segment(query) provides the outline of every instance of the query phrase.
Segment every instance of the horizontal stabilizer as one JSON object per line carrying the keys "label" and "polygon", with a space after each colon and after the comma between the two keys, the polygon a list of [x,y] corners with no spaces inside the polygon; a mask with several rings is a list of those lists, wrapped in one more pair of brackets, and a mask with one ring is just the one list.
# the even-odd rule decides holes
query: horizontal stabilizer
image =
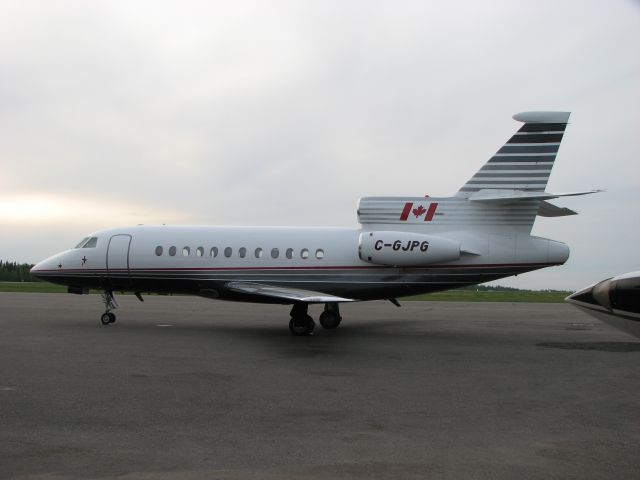
{"label": "horizontal stabilizer", "polygon": [[568,208],[559,207],[548,202],[542,200],[537,215],[544,217],[557,217],[564,216],[577,215],[577,212]]}
{"label": "horizontal stabilizer", "polygon": [[238,293],[268,297],[278,299],[288,303],[292,302],[315,303],[337,303],[350,302],[355,301],[352,299],[334,296],[319,292],[285,287],[280,287],[256,283],[240,282],[227,283],[226,288],[231,291]]}
{"label": "horizontal stabilizer", "polygon": [[569,196],[577,196],[591,194],[601,192],[601,190],[593,190],[581,192],[557,193],[542,192],[518,190],[506,189],[483,189],[470,195],[468,199],[475,202],[500,203],[511,203],[523,200],[546,200]]}
{"label": "horizontal stabilizer", "polygon": [[548,111],[534,111],[530,112],[523,112],[513,115],[513,119],[520,122],[527,123],[561,124],[566,124],[568,121],[570,116],[570,112]]}

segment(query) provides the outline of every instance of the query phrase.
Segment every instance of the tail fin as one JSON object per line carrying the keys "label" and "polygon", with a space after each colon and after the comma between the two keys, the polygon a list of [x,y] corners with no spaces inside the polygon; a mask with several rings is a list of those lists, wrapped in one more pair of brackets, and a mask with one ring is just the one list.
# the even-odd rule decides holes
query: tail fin
{"label": "tail fin", "polygon": [[370,229],[388,230],[391,224],[396,231],[414,231],[434,233],[460,230],[487,230],[493,232],[517,232],[529,235],[537,215],[558,216],[576,214],[572,210],[559,208],[545,200],[568,196],[596,193],[597,190],[568,193],[550,193],[545,190],[570,114],[566,112],[527,112],[514,115],[514,119],[525,123],[520,129],[453,197],[442,198],[404,197],[361,197],[358,207],[358,216],[360,223]]}
{"label": "tail fin", "polygon": [[545,189],[571,112],[524,112],[513,115],[513,119],[525,123],[494,156],[457,192],[456,197],[468,197],[480,191],[496,189],[535,192],[541,192]]}

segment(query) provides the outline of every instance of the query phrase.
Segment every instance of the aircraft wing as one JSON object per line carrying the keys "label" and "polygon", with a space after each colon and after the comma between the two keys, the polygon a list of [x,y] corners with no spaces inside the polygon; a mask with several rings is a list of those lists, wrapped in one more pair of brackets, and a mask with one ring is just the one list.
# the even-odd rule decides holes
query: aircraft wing
{"label": "aircraft wing", "polygon": [[281,287],[256,283],[242,282],[232,282],[226,285],[226,288],[234,292],[268,297],[278,299],[289,302],[316,303],[336,303],[351,302],[356,300],[326,294],[324,293],[307,290],[285,287]]}

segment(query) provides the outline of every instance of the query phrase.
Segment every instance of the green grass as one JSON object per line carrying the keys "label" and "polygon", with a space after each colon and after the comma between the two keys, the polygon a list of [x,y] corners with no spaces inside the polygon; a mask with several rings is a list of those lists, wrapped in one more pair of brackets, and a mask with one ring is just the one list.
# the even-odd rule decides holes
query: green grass
{"label": "green grass", "polygon": [[46,282],[0,282],[0,292],[14,292],[37,293],[67,293],[67,287]]}
{"label": "green grass", "polygon": [[572,292],[556,291],[530,291],[526,290],[510,291],[483,291],[461,290],[451,290],[447,291],[401,298],[404,301],[450,301],[454,302],[458,301],[463,302],[519,302],[542,303],[562,303],[565,297]]}
{"label": "green grass", "polygon": [[[451,290],[448,291],[401,298],[402,301],[435,301],[468,302],[521,302],[544,303],[562,303],[564,298],[572,292],[552,291],[529,291],[525,290],[513,291],[499,291]],[[50,293],[67,293],[66,287],[45,282],[0,282],[0,292]]]}

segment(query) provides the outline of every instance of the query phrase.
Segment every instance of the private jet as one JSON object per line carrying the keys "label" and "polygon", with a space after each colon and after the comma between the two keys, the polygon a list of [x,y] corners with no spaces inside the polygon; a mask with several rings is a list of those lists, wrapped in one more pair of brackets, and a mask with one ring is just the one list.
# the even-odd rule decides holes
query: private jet
{"label": "private jet", "polygon": [[567,297],[565,301],[584,311],[594,317],[618,329],[634,336],[640,338],[640,271],[636,271],[609,278],[580,290]]}
{"label": "private jet", "polygon": [[550,193],[545,190],[569,117],[569,112],[537,112],[516,113],[513,118],[524,125],[451,197],[364,197],[359,200],[357,214],[360,226],[355,228],[189,226],[144,225],[110,229],[90,234],[73,248],[55,255],[35,265],[31,272],[38,278],[67,286],[70,293],[87,294],[91,288],[101,291],[105,308],[101,323],[108,326],[116,321],[114,292],[132,292],[142,301],[142,293],[195,295],[212,299],[291,305],[289,327],[293,335],[310,335],[316,324],[308,312],[309,304],[324,304],[319,322],[325,329],[336,329],[342,321],[338,305],[345,302],[385,299],[399,305],[397,298],[473,285],[564,263],[569,258],[569,249],[565,243],[530,235],[536,216],[565,216],[577,213],[550,203],[550,199],[597,192]]}

